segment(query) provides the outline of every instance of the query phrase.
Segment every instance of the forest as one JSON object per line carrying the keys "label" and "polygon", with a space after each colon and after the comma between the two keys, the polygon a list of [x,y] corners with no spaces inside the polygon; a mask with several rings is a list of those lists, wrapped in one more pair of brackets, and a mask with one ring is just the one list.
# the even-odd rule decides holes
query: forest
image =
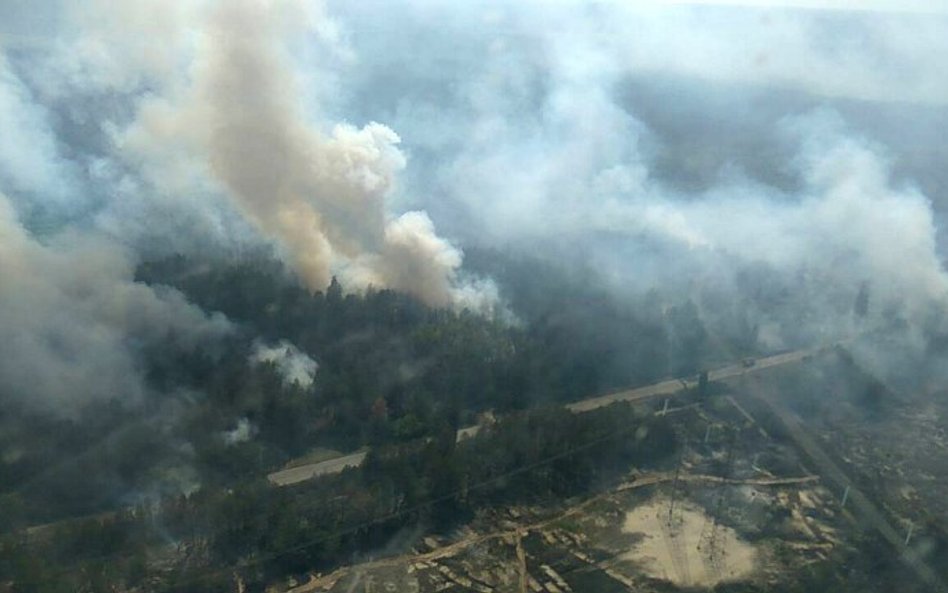
{"label": "forest", "polygon": [[[704,337],[692,307],[685,303],[663,318],[636,315],[590,284],[534,260],[507,260],[485,253],[480,260],[507,288],[510,314],[506,318],[425,306],[412,297],[385,289],[351,295],[335,280],[326,292],[309,293],[275,260],[262,257],[234,264],[200,262],[180,256],[140,265],[137,282],[176,288],[205,310],[222,312],[238,329],[215,349],[148,351],[146,373],[154,391],[146,401],[128,405],[119,394],[88,406],[77,415],[58,417],[8,406],[0,411],[0,437],[22,453],[0,459],[0,582],[12,583],[10,591],[107,590],[110,582],[170,591],[226,590],[234,580],[230,568],[244,567],[248,583],[333,564],[381,546],[411,524],[446,530],[482,507],[504,502],[573,495],[633,463],[658,464],[674,449],[674,438],[666,426],[621,408],[574,416],[555,405],[676,373],[697,372]],[[372,447],[364,467],[289,488],[272,488],[265,474],[313,451],[351,451]],[[289,377],[279,361],[254,358],[261,344],[291,344],[297,355],[313,362],[310,379]],[[474,439],[454,444],[455,430],[475,423],[485,411],[501,420]],[[617,438],[644,426],[648,439]]]}

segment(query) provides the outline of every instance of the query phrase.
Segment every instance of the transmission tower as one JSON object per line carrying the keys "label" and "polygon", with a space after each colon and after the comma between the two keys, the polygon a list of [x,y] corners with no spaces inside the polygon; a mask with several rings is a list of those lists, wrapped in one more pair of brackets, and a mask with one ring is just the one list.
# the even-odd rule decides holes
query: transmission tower
{"label": "transmission tower", "polygon": [[687,442],[685,436],[676,426],[674,430],[679,447],[674,477],[672,484],[667,513],[663,513],[659,518],[663,538],[676,572],[683,584],[690,584],[692,580],[683,543],[684,535],[682,528],[683,522],[682,505],[678,504],[681,486],[681,474]]}
{"label": "transmission tower", "polygon": [[723,575],[726,563],[725,557],[726,551],[719,538],[719,532],[720,520],[723,516],[727,485],[727,481],[732,477],[733,472],[734,454],[737,441],[737,430],[729,429],[725,459],[719,481],[715,489],[712,510],[703,529],[699,542],[699,549],[703,552],[702,556],[709,574],[719,578]]}

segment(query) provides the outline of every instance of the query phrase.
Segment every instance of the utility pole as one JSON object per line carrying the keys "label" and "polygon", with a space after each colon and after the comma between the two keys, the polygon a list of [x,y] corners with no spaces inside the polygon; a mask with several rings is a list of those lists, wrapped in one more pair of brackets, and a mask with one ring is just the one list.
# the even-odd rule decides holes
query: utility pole
{"label": "utility pole", "polygon": [[733,471],[734,453],[738,435],[736,430],[729,429],[728,447],[721,476],[722,480],[717,487],[717,498],[715,502],[713,513],[709,519],[704,531],[701,536],[702,546],[707,554],[705,559],[709,568],[714,574],[719,575],[723,572],[723,556],[727,551],[720,548],[720,544],[717,540],[718,535],[719,519],[723,514],[726,483],[731,476]]}
{"label": "utility pole", "polygon": [[681,519],[676,523],[674,516],[675,505],[679,495],[679,489],[681,482],[681,472],[687,440],[686,436],[676,428],[675,432],[679,447],[675,472],[669,506],[667,521],[661,521],[661,527],[662,533],[670,552],[674,568],[683,582],[687,584],[692,582],[685,551],[683,547],[683,538],[679,537],[680,533]]}

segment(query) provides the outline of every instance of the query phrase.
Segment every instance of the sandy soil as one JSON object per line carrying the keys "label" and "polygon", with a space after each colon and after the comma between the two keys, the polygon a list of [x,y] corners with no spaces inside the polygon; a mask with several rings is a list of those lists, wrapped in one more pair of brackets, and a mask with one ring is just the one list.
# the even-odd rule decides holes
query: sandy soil
{"label": "sandy soil", "polygon": [[716,541],[714,559],[709,552],[709,536],[712,526],[708,516],[698,507],[678,501],[669,525],[669,499],[657,498],[626,513],[623,531],[643,535],[642,539],[621,558],[637,563],[645,573],[653,577],[667,580],[681,586],[702,586],[711,587],[721,582],[743,580],[753,572],[757,556],[755,548],[739,538],[735,531],[722,525],[717,526],[715,532]]}

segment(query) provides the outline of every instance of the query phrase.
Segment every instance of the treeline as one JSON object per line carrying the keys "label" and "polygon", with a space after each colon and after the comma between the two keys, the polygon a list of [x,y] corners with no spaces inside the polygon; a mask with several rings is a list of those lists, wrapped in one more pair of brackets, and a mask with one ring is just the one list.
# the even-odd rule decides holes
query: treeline
{"label": "treeline", "polygon": [[161,591],[231,591],[236,574],[251,585],[310,570],[328,569],[367,551],[383,548],[407,528],[419,525],[447,531],[479,509],[497,504],[524,503],[579,494],[626,471],[630,465],[658,466],[675,451],[674,434],[662,418],[637,416],[628,404],[620,404],[577,416],[558,408],[544,408],[512,415],[487,428],[477,437],[457,443],[448,428],[430,438],[383,447],[369,455],[363,467],[289,488],[272,488],[263,480],[248,481],[233,488],[205,489],[191,496],[169,499],[159,507],[144,507],[110,517],[65,524],[38,535],[8,535],[0,540],[0,581],[11,591],[109,591],[136,588]]}
{"label": "treeline", "polygon": [[470,313],[428,308],[410,296],[387,290],[370,290],[363,294],[346,294],[337,282],[323,292],[310,293],[277,261],[257,257],[240,263],[210,265],[181,256],[141,265],[137,277],[146,283],[172,285],[207,311],[219,311],[268,341],[287,339],[315,358],[321,365],[321,390],[343,400],[367,392],[402,400],[414,393],[466,409],[521,409],[531,405],[567,401],[611,389],[697,372],[708,355],[709,337],[695,305],[687,299],[672,302],[655,296],[632,300],[609,293],[592,273],[566,272],[538,259],[516,258],[502,252],[469,249],[465,260],[468,266],[495,280],[515,322]]}

